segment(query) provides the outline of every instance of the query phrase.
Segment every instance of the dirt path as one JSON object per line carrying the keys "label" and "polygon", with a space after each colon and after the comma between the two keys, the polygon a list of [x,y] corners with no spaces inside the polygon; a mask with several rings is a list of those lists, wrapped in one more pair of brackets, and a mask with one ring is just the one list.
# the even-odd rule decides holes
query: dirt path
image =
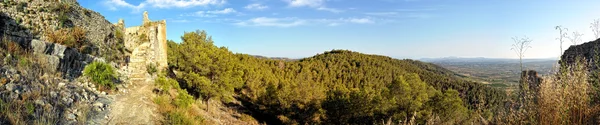
{"label": "dirt path", "polygon": [[123,90],[119,90],[119,91],[114,97],[114,101],[111,105],[111,112],[110,112],[108,124],[113,125],[143,125],[152,125],[156,123],[160,116],[157,112],[157,105],[153,101],[153,99],[156,95],[152,91],[154,87],[154,81],[147,75],[146,68],[146,51],[149,47],[149,43],[145,43],[135,48],[133,52],[132,51],[131,61],[129,64],[129,77],[131,82],[127,84],[129,87]]}
{"label": "dirt path", "polygon": [[124,92],[121,92],[115,96],[115,100],[111,106],[111,112],[110,112],[108,124],[115,125],[143,125],[152,125],[156,123],[156,119],[158,119],[159,114],[157,114],[156,104],[151,100],[155,96],[152,90],[154,86],[151,82],[147,81],[140,81],[136,83],[133,83],[131,88]]}

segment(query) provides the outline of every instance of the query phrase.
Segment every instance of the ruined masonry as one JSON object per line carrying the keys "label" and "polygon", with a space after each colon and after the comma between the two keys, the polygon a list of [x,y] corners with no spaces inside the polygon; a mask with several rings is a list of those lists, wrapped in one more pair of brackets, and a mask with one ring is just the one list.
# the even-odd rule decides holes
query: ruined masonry
{"label": "ruined masonry", "polygon": [[147,66],[151,65],[155,65],[158,69],[162,69],[167,67],[167,52],[166,29],[166,20],[156,21],[151,21],[148,17],[148,13],[144,11],[143,20],[143,24],[140,26],[136,26],[125,28],[124,22],[122,19],[116,24],[116,27],[122,29],[124,38],[125,44],[126,49],[132,51],[131,55],[129,59],[128,68],[130,72],[130,79],[134,82],[142,80],[146,80]]}

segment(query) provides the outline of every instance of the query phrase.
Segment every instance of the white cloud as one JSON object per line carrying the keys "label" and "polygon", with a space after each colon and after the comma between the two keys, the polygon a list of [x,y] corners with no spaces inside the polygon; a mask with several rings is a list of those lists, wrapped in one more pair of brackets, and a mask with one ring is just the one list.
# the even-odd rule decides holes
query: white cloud
{"label": "white cloud", "polygon": [[286,0],[284,1],[288,2],[289,6],[296,7],[301,7],[305,6],[314,7],[319,7],[323,5],[324,1],[325,0]]}
{"label": "white cloud", "polygon": [[239,21],[233,24],[243,26],[258,26],[281,27],[291,27],[305,25],[320,25],[335,26],[339,26],[345,24],[371,24],[376,22],[370,18],[364,17],[366,18],[350,18],[328,19],[300,19],[292,17],[284,18],[277,18],[261,17],[257,17],[259,18],[254,18],[244,21]]}
{"label": "white cloud", "polygon": [[337,26],[350,23],[357,24],[371,24],[376,22],[373,19],[365,17],[366,18],[348,18],[330,19],[318,19],[313,22],[320,23],[324,23],[329,25],[327,26]]}
{"label": "white cloud", "polygon": [[427,13],[421,12],[396,12],[392,11],[390,12],[374,12],[364,13],[364,14],[372,16],[390,17],[395,18],[399,17],[402,18],[412,18],[421,19],[430,18],[434,16],[432,15]]}
{"label": "white cloud", "polygon": [[105,0],[105,6],[106,6],[111,10],[117,10],[117,7],[121,7],[133,9],[134,11],[138,11],[146,7],[151,6],[149,7],[166,8],[177,7],[181,8],[185,8],[198,6],[219,5],[226,3],[226,0],[148,0],[144,1],[137,5],[132,4],[127,2],[124,0]]}
{"label": "white cloud", "polygon": [[255,3],[256,4],[250,4],[243,8],[245,8],[249,10],[263,10],[268,9],[268,6]]}
{"label": "white cloud", "polygon": [[231,8],[228,8],[221,10],[208,11],[205,13],[214,14],[227,14],[236,13],[237,11],[235,9]]}
{"label": "white cloud", "polygon": [[234,24],[241,26],[259,26],[278,27],[290,27],[302,25],[306,23],[306,21],[295,18],[273,18],[263,17],[259,17],[257,18],[249,19],[249,20],[236,23]]}
{"label": "white cloud", "polygon": [[348,22],[354,23],[365,24],[370,23],[374,23],[371,19],[365,18],[350,18],[352,19],[347,19]]}
{"label": "white cloud", "polygon": [[226,3],[226,0],[147,0],[143,3],[148,3],[148,4],[153,6],[154,7],[162,8],[179,7],[192,7],[197,6],[216,5],[220,5]]}
{"label": "white cloud", "polygon": [[335,13],[340,13],[344,11],[341,10],[332,8],[322,7],[318,7],[317,10],[327,11]]}
{"label": "white cloud", "polygon": [[182,16],[189,16],[206,17],[217,17],[217,15],[223,15],[237,13],[237,11],[235,9],[231,8],[226,8],[222,10],[203,11],[198,11],[193,13],[183,14],[179,15]]}
{"label": "white cloud", "polygon": [[317,10],[326,11],[335,13],[339,13],[344,12],[344,11],[337,9],[333,8],[329,8],[325,6],[325,1],[327,0],[285,0],[283,1],[287,2],[290,7],[309,7],[314,8]]}
{"label": "white cloud", "polygon": [[130,8],[134,10],[134,11],[138,11],[145,7],[146,4],[142,3],[138,5],[134,5],[126,2],[127,1],[121,0],[108,0],[103,3],[111,10],[117,10],[117,7],[121,7]]}

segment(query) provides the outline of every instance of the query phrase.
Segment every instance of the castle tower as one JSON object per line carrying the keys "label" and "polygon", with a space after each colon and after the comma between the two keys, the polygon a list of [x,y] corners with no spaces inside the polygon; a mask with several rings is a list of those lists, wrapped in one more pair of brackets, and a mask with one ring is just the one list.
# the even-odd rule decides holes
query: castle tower
{"label": "castle tower", "polygon": [[151,21],[148,16],[148,12],[146,11],[144,11],[143,16],[143,23],[145,24],[151,22]]}

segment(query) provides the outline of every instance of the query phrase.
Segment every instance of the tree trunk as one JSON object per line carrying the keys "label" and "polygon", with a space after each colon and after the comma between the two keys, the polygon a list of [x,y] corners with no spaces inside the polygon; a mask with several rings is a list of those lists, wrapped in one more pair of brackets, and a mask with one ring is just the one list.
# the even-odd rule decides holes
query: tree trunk
{"label": "tree trunk", "polygon": [[208,113],[209,109],[209,103],[210,99],[206,99],[205,101],[206,105],[206,110]]}

